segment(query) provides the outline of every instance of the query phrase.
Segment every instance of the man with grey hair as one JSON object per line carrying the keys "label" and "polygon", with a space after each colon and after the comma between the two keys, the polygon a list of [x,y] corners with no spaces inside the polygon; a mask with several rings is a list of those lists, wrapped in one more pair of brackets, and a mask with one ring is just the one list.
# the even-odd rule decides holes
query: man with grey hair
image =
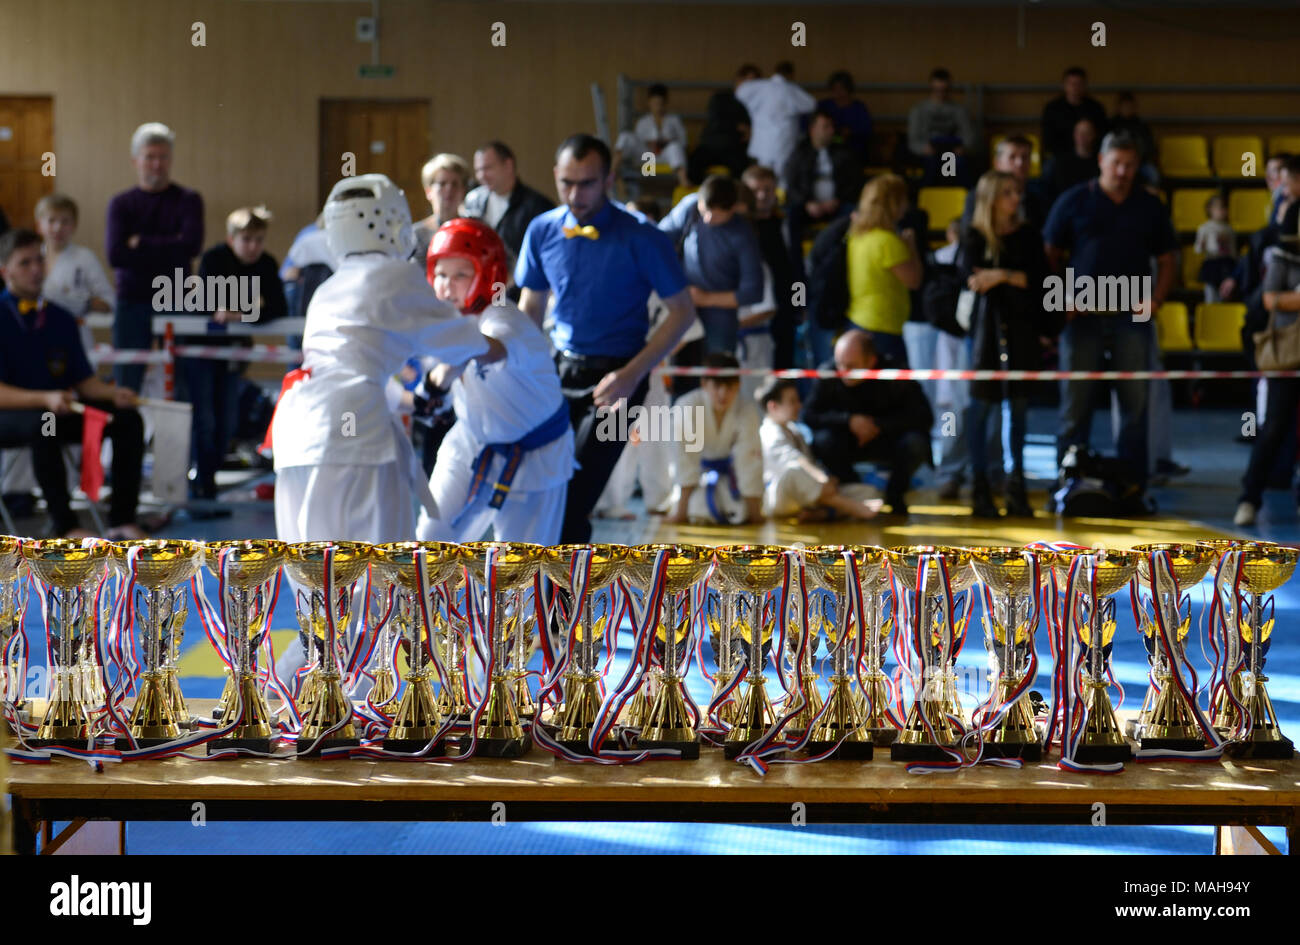
{"label": "man with grey hair", "polygon": [[[131,155],[138,185],[113,197],[108,206],[105,244],[108,260],[115,270],[117,295],[112,333],[113,347],[120,349],[150,349],[152,342],[152,318],[155,313],[151,302],[157,292],[152,283],[160,275],[172,281],[180,269],[182,279],[190,274],[191,261],[201,251],[204,229],[202,200],[198,192],[176,185],[170,177],[174,135],[166,125],[152,121],[137,128],[131,139]],[[144,379],[144,365],[115,365],[115,381],[138,392]]]}

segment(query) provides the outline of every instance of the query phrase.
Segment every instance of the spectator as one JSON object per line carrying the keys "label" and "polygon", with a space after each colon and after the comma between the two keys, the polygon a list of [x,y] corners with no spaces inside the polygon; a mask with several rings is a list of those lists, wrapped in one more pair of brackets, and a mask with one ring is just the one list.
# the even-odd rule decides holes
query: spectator
{"label": "spectator", "polygon": [[[1281,163],[1280,181],[1269,218],[1264,227],[1250,237],[1248,254],[1240,259],[1232,275],[1220,285],[1220,297],[1225,300],[1235,297],[1242,299],[1262,317],[1262,305],[1260,281],[1272,249],[1285,237],[1294,237],[1300,230],[1300,156],[1288,155]],[[1253,326],[1250,330],[1259,331],[1263,321]]]}
{"label": "spectator", "polygon": [[[1234,525],[1249,526],[1255,524],[1264,491],[1276,466],[1290,432],[1296,429],[1298,409],[1300,405],[1300,378],[1272,377],[1267,382],[1267,404],[1257,438],[1253,444],[1248,465],[1242,480],[1242,490],[1234,517]],[[1275,328],[1281,329],[1293,324],[1300,309],[1300,258],[1290,254],[1274,255],[1266,274],[1263,290],[1263,303],[1273,314]],[[1288,471],[1294,476],[1293,464],[1287,463]],[[1300,505],[1300,492],[1296,501]]]}
{"label": "spectator", "polygon": [[807,135],[799,142],[786,165],[785,178],[787,182],[786,209],[789,230],[790,250],[797,272],[802,270],[803,240],[806,227],[813,224],[824,223],[836,217],[850,213],[862,189],[863,179],[860,165],[847,147],[834,141],[835,131],[834,118],[827,112],[820,110],[813,115]]}
{"label": "spectator", "polygon": [[1286,197],[1285,188],[1283,182],[1283,168],[1286,162],[1292,155],[1288,152],[1280,152],[1270,157],[1266,164],[1266,171],[1265,176],[1266,186],[1272,196],[1268,212],[1262,223],[1266,224],[1274,217],[1277,207]]}
{"label": "spectator", "polygon": [[[1074,129],[1080,118],[1090,118],[1099,135],[1108,130],[1104,107],[1097,101],[1087,95],[1087,73],[1082,67],[1073,66],[1065,70],[1062,79],[1062,94],[1049,101],[1043,109],[1041,123],[1041,141],[1045,159],[1071,154],[1074,148]],[[1135,147],[1141,146],[1135,141]]]}
{"label": "spectator", "polygon": [[746,64],[738,68],[732,89],[719,90],[711,96],[707,105],[705,125],[701,132],[697,146],[689,158],[689,177],[694,182],[701,182],[710,172],[710,168],[717,166],[726,167],[734,178],[739,176],[750,162],[747,150],[751,135],[751,118],[749,113],[734,92],[747,80],[762,78],[757,66]]}
{"label": "spectator", "polygon": [[828,113],[832,118],[839,142],[849,148],[856,158],[859,169],[870,163],[870,149],[873,126],[870,111],[862,101],[854,97],[854,82],[850,72],[840,70],[832,73],[828,80],[829,97],[818,102],[818,110]]}
{"label": "spectator", "polygon": [[[338,261],[329,246],[323,226],[323,218],[319,217],[297,232],[278,274],[282,282],[289,315],[296,317],[305,317],[310,300],[315,291],[338,267]],[[299,347],[302,339],[298,337],[296,341],[290,341],[290,346]]]}
{"label": "spectator", "polygon": [[[990,170],[978,182],[975,217],[962,238],[957,267],[967,287],[983,297],[973,310],[968,335],[971,368],[978,370],[1034,370],[1040,368],[1040,336],[1053,333],[1045,324],[1040,299],[1046,266],[1040,234],[1019,216],[1020,186],[1014,175]],[[1009,402],[1012,469],[1006,484],[1006,513],[1013,517],[1032,517],[1024,476],[1024,454],[1028,400],[1024,382],[976,381],[970,383],[971,401],[967,423],[967,441],[973,475],[972,515],[982,518],[997,518],[1000,512],[992,497],[993,466],[1002,473],[1002,450],[988,451],[990,421],[1001,412],[1001,402]]]}
{"label": "spectator", "polygon": [[[556,292],[551,333],[561,384],[570,408],[578,467],[569,485],[561,543],[586,543],[591,537],[590,513],[625,445],[620,440],[598,436],[598,425],[611,411],[641,403],[647,393],[649,369],[660,362],[696,318],[686,278],[668,237],[642,218],[606,201],[612,181],[611,156],[603,141],[582,133],[565,140],[556,152],[555,181],[562,205],[535,218],[526,233],[514,276],[523,290],[520,308],[541,326],[551,290]],[[648,299],[653,289],[665,303],[669,313],[648,340]]]}
{"label": "spectator", "polygon": [[1069,153],[1058,155],[1053,162],[1049,182],[1049,198],[1053,201],[1072,186],[1096,177],[1099,172],[1097,156],[1097,132],[1090,118],[1084,117],[1076,123],[1073,134],[1074,147]]}
{"label": "spectator", "polygon": [[[237,311],[234,299],[227,299],[232,308],[212,311],[209,335],[190,342],[211,345],[245,343],[249,340],[229,338],[224,326],[233,323],[263,323],[287,315],[287,306],[275,259],[264,250],[270,216],[263,207],[235,209],[226,219],[226,240],[206,250],[200,259],[199,276],[206,282],[214,278],[239,287],[240,299],[255,286],[261,291],[254,311]],[[248,362],[198,358],[181,358],[178,367],[192,411],[191,450],[197,473],[190,490],[193,498],[208,500],[217,498],[216,478],[236,425],[239,382]]]}
{"label": "spectator", "polygon": [[517,177],[515,156],[511,149],[501,141],[492,141],[476,151],[474,157],[474,173],[480,184],[464,198],[464,216],[482,219],[500,235],[507,248],[509,265],[512,269],[518,257],[528,225],[538,215],[554,208],[554,202],[525,184]]}
{"label": "spectator", "polygon": [[[144,538],[144,532],[135,524],[143,453],[143,422],[136,409],[138,398],[134,391],[98,380],[88,362],[72,315],[42,295],[45,272],[40,236],[30,230],[15,228],[0,238],[0,269],[6,285],[0,301],[0,448],[27,448],[52,521],[52,534],[69,538],[91,537],[80,527],[71,506],[62,447],[82,443],[82,417],[74,411],[77,400],[112,414],[104,432],[114,442],[108,539],[115,540]],[[54,436],[47,435],[47,416],[54,413]]]}
{"label": "spectator", "polygon": [[793,284],[796,280],[794,268],[784,234],[784,220],[777,199],[777,176],[771,169],[758,165],[751,165],[743,174],[742,181],[753,195],[753,210],[749,218],[757,235],[761,255],[772,277],[775,313],[770,323],[773,348],[773,366],[779,369],[794,367],[796,325],[800,319],[793,303]]}
{"label": "spectator", "polygon": [[423,188],[432,210],[431,214],[413,226],[417,246],[410,258],[423,268],[431,237],[446,222],[461,215],[461,205],[465,202],[471,178],[471,168],[464,158],[452,153],[440,153],[426,162],[421,171],[421,179]]}
{"label": "spectator", "polygon": [[659,223],[659,228],[679,247],[691,297],[705,331],[705,343],[707,351],[732,353],[736,350],[739,330],[737,308],[759,302],[763,295],[762,257],[754,231],[745,217],[736,210],[738,195],[736,182],[728,177],[714,176],[706,179],[697,193],[688,195]]}
{"label": "spectator", "polygon": [[[930,92],[928,99],[913,106],[908,115],[908,146],[913,158],[926,168],[923,183],[960,185],[967,177],[966,153],[973,148],[976,138],[966,109],[950,100],[951,74],[946,68],[935,68],[929,76]],[[945,174],[944,154],[949,152],[955,155],[954,174]]]}
{"label": "spectator", "polygon": [[620,169],[624,158],[630,155],[639,169],[645,151],[653,154],[659,163],[667,164],[677,176],[679,185],[689,186],[686,151],[687,137],[685,129],[679,115],[667,113],[668,91],[664,84],[655,84],[649,87],[647,95],[648,112],[637,120],[632,131],[621,131],[616,142],[614,154],[614,166]]}
{"label": "spectator", "polygon": [[[1022,136],[1014,135],[1001,139],[995,150],[992,169],[1013,175],[1022,186],[1022,196],[1018,212],[1035,230],[1040,232],[1050,209],[1050,201],[1046,199],[1037,181],[1030,179],[1029,174],[1032,162],[1032,141]],[[961,220],[962,229],[968,227],[973,216],[976,189],[972,188],[967,195]]]}
{"label": "spectator", "polygon": [[922,272],[914,231],[907,230],[900,236],[894,229],[907,211],[907,187],[899,176],[888,174],[872,179],[863,190],[854,219],[849,228],[847,267],[850,297],[848,320],[871,334],[875,350],[886,359],[907,367],[906,349],[902,339],[902,329],[910,314],[911,302],[908,292],[920,288]]}
{"label": "spectator", "polygon": [[1197,278],[1204,283],[1205,302],[1218,302],[1218,286],[1230,276],[1237,264],[1236,237],[1228,221],[1228,206],[1223,194],[1216,194],[1207,199],[1205,207],[1207,218],[1197,229],[1193,251],[1204,257]]}
{"label": "spectator", "polygon": [[[801,116],[814,110],[817,100],[793,82],[794,70],[792,63],[784,62],[778,64],[773,75],[767,79],[751,78],[742,82],[736,89],[736,98],[748,109],[752,122],[752,131],[747,154],[757,163],[772,168],[784,176],[787,162],[799,139],[799,121]],[[782,183],[788,187],[789,181],[783,176]]]}
{"label": "spectator", "polygon": [[[1152,256],[1158,259],[1158,274],[1151,299],[1132,299],[1131,311],[1066,312],[1067,321],[1060,342],[1060,363],[1062,370],[1146,371],[1152,362],[1155,340],[1151,317],[1165,299],[1172,284],[1177,243],[1166,208],[1157,197],[1134,185],[1138,167],[1137,143],[1119,133],[1102,139],[1099,178],[1073,186],[1054,203],[1043,234],[1048,262],[1059,273],[1067,251],[1075,280],[1086,277],[1095,287],[1103,277],[1139,278],[1150,275]],[[1134,500],[1134,510],[1146,508],[1141,501],[1148,470],[1147,438],[1148,382],[1130,380],[1114,382],[1120,405],[1119,458],[1128,466],[1127,498]],[[1058,466],[1071,445],[1088,445],[1096,381],[1062,381],[1060,422],[1057,444]]]}
{"label": "spectator", "polygon": [[[152,285],[155,278],[163,275],[169,284],[178,276],[188,278],[192,259],[200,252],[204,231],[202,199],[197,192],[180,186],[171,181],[174,134],[167,126],[152,122],[141,125],[132,135],[131,152],[138,185],[113,197],[108,206],[105,244],[109,263],[115,270],[117,293],[112,339],[115,349],[150,349],[153,339],[152,316],[170,313],[153,310],[152,301],[158,289]],[[114,367],[115,381],[138,392],[144,378],[144,364],[119,364]]]}
{"label": "spectator", "polygon": [[[889,470],[884,500],[895,516],[907,514],[906,494],[915,471],[930,461],[929,431],[934,417],[920,385],[911,380],[889,381],[867,380],[834,377],[817,379],[802,417],[813,433],[813,453],[830,474],[844,484],[859,481],[853,465],[866,460]],[[834,362],[821,364],[820,368],[843,371],[901,366],[878,357],[870,333],[850,329],[836,341]]]}
{"label": "spectator", "polygon": [[1156,165],[1157,155],[1155,140],[1149,125],[1138,116],[1136,100],[1132,92],[1124,91],[1117,97],[1115,114],[1110,120],[1108,130],[1127,133],[1137,143],[1143,181],[1149,186],[1159,185],[1159,173]]}
{"label": "spectator", "polygon": [[72,199],[60,193],[52,193],[42,197],[36,205],[35,212],[38,233],[42,236],[46,270],[43,292],[46,299],[71,314],[77,320],[84,349],[88,354],[94,349],[93,337],[85,319],[89,312],[112,312],[113,287],[94,253],[87,247],[71,242],[78,224],[78,206]]}

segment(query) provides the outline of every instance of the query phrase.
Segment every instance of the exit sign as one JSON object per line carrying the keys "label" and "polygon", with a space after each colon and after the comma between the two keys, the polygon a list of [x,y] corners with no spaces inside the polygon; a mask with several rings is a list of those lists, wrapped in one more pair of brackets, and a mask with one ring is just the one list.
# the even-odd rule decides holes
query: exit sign
{"label": "exit sign", "polygon": [[395,73],[395,67],[391,65],[361,65],[359,68],[359,76],[364,79],[369,78],[373,79],[377,78],[384,79],[392,78]]}

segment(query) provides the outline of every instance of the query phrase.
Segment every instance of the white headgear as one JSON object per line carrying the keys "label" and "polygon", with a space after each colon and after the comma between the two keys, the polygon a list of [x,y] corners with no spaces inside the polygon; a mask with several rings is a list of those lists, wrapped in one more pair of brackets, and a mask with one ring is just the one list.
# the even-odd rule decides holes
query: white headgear
{"label": "white headgear", "polygon": [[398,258],[408,257],[416,245],[409,207],[402,191],[384,174],[368,174],[341,179],[332,189],[324,207],[324,226],[328,246],[338,259],[354,253],[377,252]]}

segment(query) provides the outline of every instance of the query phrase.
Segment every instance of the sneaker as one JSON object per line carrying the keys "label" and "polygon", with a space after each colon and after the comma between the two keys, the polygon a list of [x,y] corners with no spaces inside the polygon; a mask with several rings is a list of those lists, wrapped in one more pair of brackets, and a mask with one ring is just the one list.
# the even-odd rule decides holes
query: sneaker
{"label": "sneaker", "polygon": [[1249,526],[1256,524],[1257,508],[1254,504],[1244,501],[1239,503],[1233,521],[1235,526]]}

